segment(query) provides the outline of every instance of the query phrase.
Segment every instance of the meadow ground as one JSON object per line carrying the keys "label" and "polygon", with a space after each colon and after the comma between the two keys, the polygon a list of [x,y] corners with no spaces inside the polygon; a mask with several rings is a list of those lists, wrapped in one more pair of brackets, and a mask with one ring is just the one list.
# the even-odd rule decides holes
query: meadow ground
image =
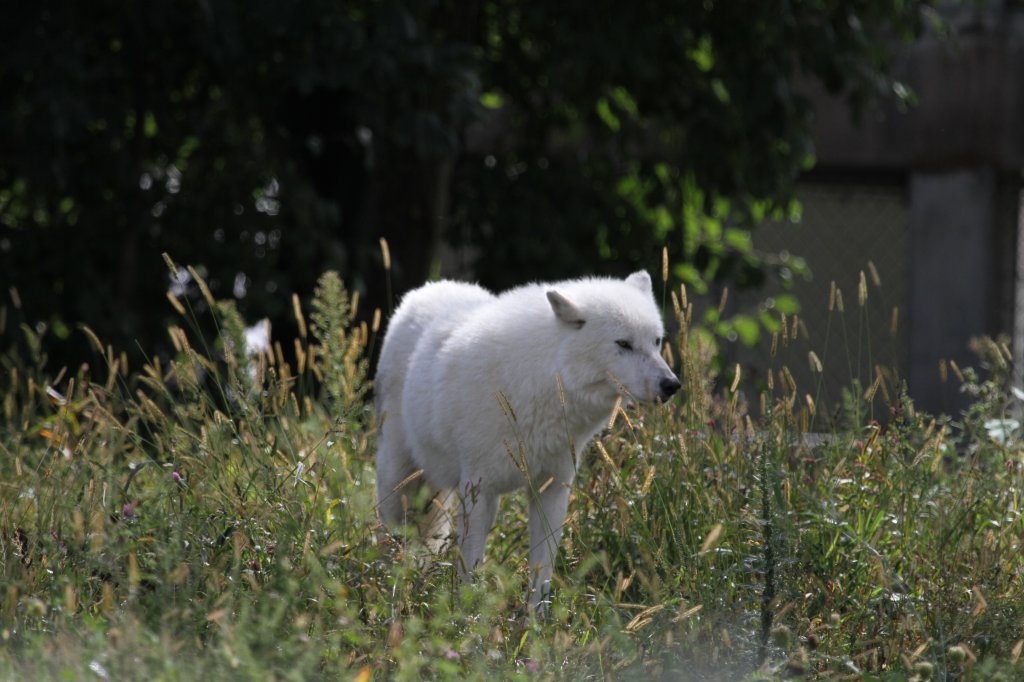
{"label": "meadow ground", "polygon": [[667,406],[617,412],[610,429],[587,450],[572,500],[548,617],[538,622],[524,610],[526,528],[523,496],[507,498],[475,584],[463,585],[455,577],[452,555],[434,559],[408,534],[390,535],[378,526],[374,509],[374,417],[367,401],[367,356],[380,338],[379,325],[352,325],[349,296],[336,276],[327,274],[307,313],[295,307],[300,329],[287,360],[279,344],[253,357],[245,353],[244,325],[232,306],[205,296],[170,332],[177,355],[137,368],[86,329],[97,355],[88,369],[47,368],[44,342],[10,305],[0,316],[0,530],[0,678],[69,680],[470,679],[488,678],[697,680],[822,679],[1024,679],[1024,617],[1021,407],[1004,343],[981,339],[977,344],[984,375],[950,365],[948,377],[970,395],[974,406],[954,419],[916,413],[892,372],[874,370],[833,405],[825,405],[815,387],[797,387],[785,362],[816,362],[794,339],[799,324],[782,319],[772,340],[776,365],[765,386],[751,387],[738,378],[712,391],[713,360],[699,333],[689,333],[686,299],[672,295],[681,329],[670,358],[685,380],[681,398]]}

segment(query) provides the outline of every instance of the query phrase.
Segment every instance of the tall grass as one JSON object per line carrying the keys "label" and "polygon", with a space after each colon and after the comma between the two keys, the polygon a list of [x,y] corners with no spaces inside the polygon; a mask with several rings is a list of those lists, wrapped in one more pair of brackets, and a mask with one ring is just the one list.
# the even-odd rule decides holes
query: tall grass
{"label": "tall grass", "polygon": [[794,387],[782,366],[757,402],[766,407],[757,419],[743,412],[739,384],[712,390],[709,350],[689,330],[685,292],[674,296],[681,333],[671,353],[685,380],[684,397],[674,405],[616,412],[613,427],[588,450],[572,499],[547,619],[533,620],[524,607],[528,552],[524,496],[507,497],[477,581],[465,585],[456,580],[452,555],[433,558],[419,542],[378,528],[374,507],[374,416],[366,403],[366,353],[379,329],[353,323],[354,302],[336,275],[326,274],[307,310],[296,304],[300,332],[289,363],[280,344],[253,357],[245,352],[244,325],[233,307],[207,298],[217,337],[205,341],[195,330],[204,326],[189,311],[170,332],[176,355],[135,368],[88,330],[98,361],[71,371],[47,369],[44,339],[11,308],[0,314],[2,424],[0,428],[0,677],[8,679],[436,679],[532,676],[571,679],[771,679],[802,674],[822,679],[1021,679],[1024,642],[1020,436],[1005,347],[993,341],[978,342],[988,378],[957,368],[976,405],[960,420],[921,415],[896,389],[886,425],[853,422],[816,441],[803,436],[814,387]]}

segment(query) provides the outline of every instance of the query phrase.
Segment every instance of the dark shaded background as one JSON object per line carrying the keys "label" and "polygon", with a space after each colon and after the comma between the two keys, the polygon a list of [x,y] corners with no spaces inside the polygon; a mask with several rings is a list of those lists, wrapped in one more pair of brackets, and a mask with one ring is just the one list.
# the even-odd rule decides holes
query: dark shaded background
{"label": "dark shaded background", "polygon": [[[675,277],[699,289],[726,279],[751,287],[772,274],[757,258],[742,232],[767,216],[786,217],[796,176],[813,164],[809,86],[840,94],[854,116],[877,97],[910,96],[890,78],[891,47],[921,35],[927,2],[821,0],[797,3],[666,1],[533,3],[510,1],[271,2],[266,0],[132,3],[27,2],[6,7],[0,31],[0,288],[16,288],[22,305],[16,315],[47,330],[53,363],[77,362],[85,353],[85,339],[73,326],[84,321],[116,347],[151,352],[166,345],[163,328],[173,313],[164,296],[172,282],[160,254],[198,266],[218,297],[236,298],[247,320],[270,316],[278,330],[289,322],[292,292],[308,298],[319,273],[331,267],[364,296],[363,314],[390,306],[379,249],[381,236],[391,244],[391,297],[436,275],[468,275],[495,289],[527,280],[658,268],[662,246],[669,247]],[[178,287],[201,310],[193,284]]]}

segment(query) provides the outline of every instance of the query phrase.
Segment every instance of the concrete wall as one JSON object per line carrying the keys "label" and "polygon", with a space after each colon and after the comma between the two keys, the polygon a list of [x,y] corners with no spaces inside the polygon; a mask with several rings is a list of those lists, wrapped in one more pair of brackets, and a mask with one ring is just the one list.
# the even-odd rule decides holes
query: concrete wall
{"label": "concrete wall", "polygon": [[913,174],[910,181],[911,237],[909,339],[910,346],[908,376],[911,393],[917,403],[930,410],[959,408],[956,394],[940,383],[939,362],[951,359],[963,368],[975,364],[966,345],[973,335],[994,331],[990,306],[996,284],[993,280],[995,254],[993,249],[995,179],[992,171],[982,169]]}
{"label": "concrete wall", "polygon": [[[939,383],[939,359],[954,359],[961,365],[977,364],[966,348],[972,335],[1022,332],[1016,282],[1021,179],[1024,166],[1024,4],[993,2],[985,6],[961,8],[950,16],[956,36],[950,43],[931,36],[905,51],[898,62],[897,73],[918,96],[919,106],[902,112],[892,103],[865,113],[860,121],[853,121],[844,102],[821,93],[814,95],[817,117],[815,136],[819,168],[824,173],[845,173],[864,178],[876,173],[905,176],[909,195],[911,245],[908,356],[909,392],[921,408],[931,411],[956,411],[963,403],[954,389]],[[1016,346],[1024,356],[1024,342],[1016,338]]]}

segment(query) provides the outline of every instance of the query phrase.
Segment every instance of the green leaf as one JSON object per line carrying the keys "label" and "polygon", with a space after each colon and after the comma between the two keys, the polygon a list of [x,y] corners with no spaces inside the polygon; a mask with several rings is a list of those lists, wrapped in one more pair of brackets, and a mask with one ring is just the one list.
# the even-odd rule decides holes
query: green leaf
{"label": "green leaf", "polygon": [[617,87],[612,90],[611,96],[617,107],[632,118],[638,117],[639,113],[637,103],[628,90],[623,87]]}
{"label": "green leaf", "polygon": [[715,78],[711,80],[711,88],[716,97],[721,103],[726,104],[730,102],[730,95],[727,87],[721,79]]}
{"label": "green leaf", "polygon": [[686,53],[690,60],[694,62],[699,70],[705,73],[710,72],[714,66],[715,60],[711,41],[710,37],[705,35],[701,37],[697,47],[691,49]]}
{"label": "green leaf", "polygon": [[504,99],[500,93],[493,91],[481,93],[479,100],[482,106],[488,109],[494,110],[502,108],[504,104]]}
{"label": "green leaf", "polygon": [[708,293],[708,286],[707,281],[703,278],[698,270],[691,263],[681,263],[673,266],[673,274],[680,280],[686,283],[688,287],[692,289],[693,293],[700,295]]}
{"label": "green leaf", "polygon": [[753,248],[751,237],[749,231],[732,228],[728,228],[725,232],[725,240],[728,245],[734,249],[744,254],[748,254],[752,252]]}
{"label": "green leaf", "polygon": [[789,294],[780,294],[774,298],[774,306],[776,310],[787,315],[799,313],[801,309],[799,302],[795,297]]}
{"label": "green leaf", "polygon": [[745,315],[737,315],[731,321],[732,326],[738,336],[740,341],[747,347],[753,347],[758,342],[760,335],[760,327],[757,321],[752,317]]}
{"label": "green leaf", "polygon": [[159,131],[155,116],[152,112],[146,112],[143,123],[143,132],[145,137],[149,139],[155,138]]}
{"label": "green leaf", "polygon": [[778,332],[781,328],[781,325],[777,315],[773,315],[774,311],[765,310],[759,313],[758,317],[761,325],[767,332],[772,333]]}
{"label": "green leaf", "polygon": [[657,206],[654,212],[653,218],[655,237],[659,242],[664,242],[676,223],[666,206]]}
{"label": "green leaf", "polygon": [[610,103],[607,98],[601,96],[596,103],[595,108],[599,118],[614,132],[618,132],[621,126],[620,120],[611,109]]}

